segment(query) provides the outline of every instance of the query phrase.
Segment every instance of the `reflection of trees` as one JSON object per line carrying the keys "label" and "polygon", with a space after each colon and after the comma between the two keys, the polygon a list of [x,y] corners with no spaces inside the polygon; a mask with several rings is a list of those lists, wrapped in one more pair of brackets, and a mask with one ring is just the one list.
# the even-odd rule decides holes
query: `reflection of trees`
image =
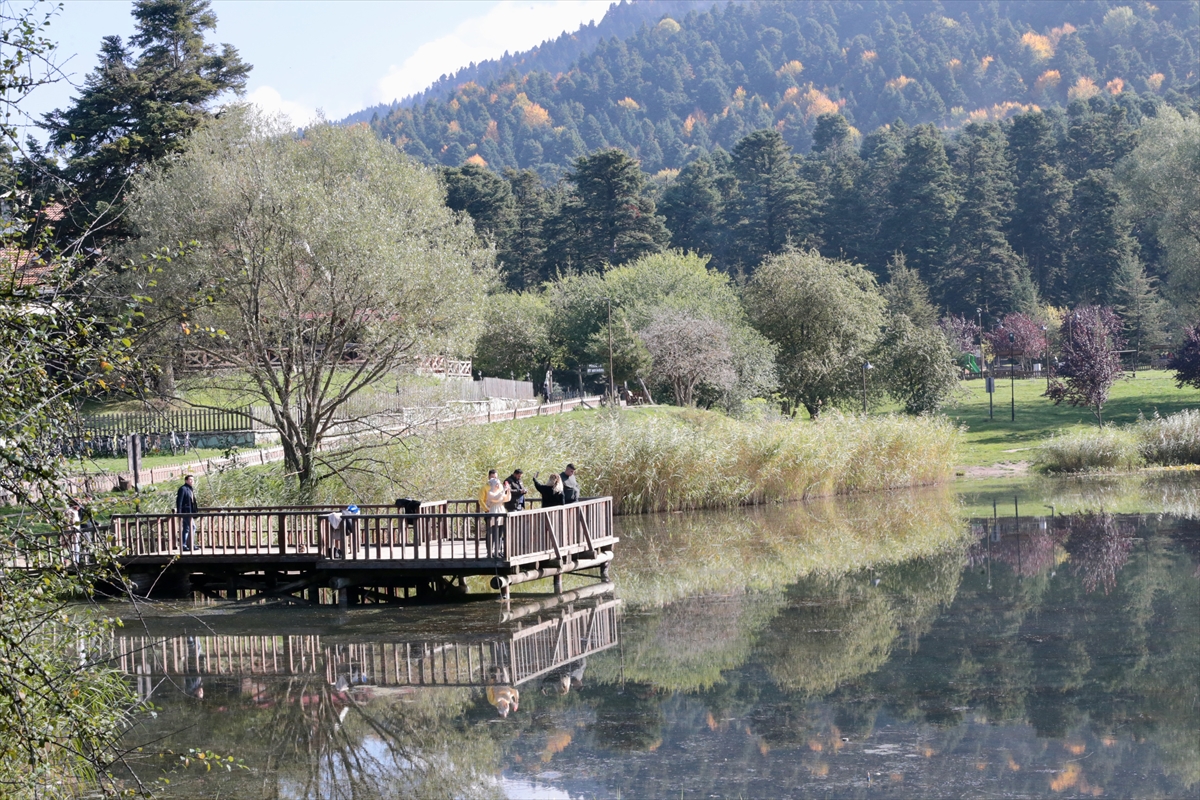
{"label": "reflection of trees", "polygon": [[1089,593],[1102,586],[1106,595],[1115,588],[1117,572],[1127,563],[1132,544],[1134,528],[1132,524],[1118,520],[1114,515],[1105,513],[1087,513],[1071,516],[1068,520],[1067,527],[1069,538],[1066,545],[1076,574],[1082,574],[1085,588]]}
{"label": "reflection of trees", "polygon": [[[289,797],[313,798],[440,797],[489,797],[497,793],[491,777],[498,759],[496,746],[481,727],[467,725],[464,719],[478,702],[477,692],[467,689],[421,689],[400,694],[364,687],[332,686],[318,676],[307,678],[271,679],[242,678],[235,684],[210,685],[204,703],[185,698],[139,733],[147,740],[167,737],[154,747],[181,751],[198,743],[219,753],[237,754],[250,768],[250,772],[209,773],[174,782],[186,796]],[[152,773],[132,765],[143,778],[153,781]]]}
{"label": "reflection of trees", "polygon": [[839,578],[809,578],[795,585],[788,592],[789,606],[771,621],[759,642],[760,655],[773,680],[784,690],[804,696],[820,696],[878,669],[886,662],[897,639],[906,631],[908,647],[915,649],[920,632],[928,628],[940,606],[953,600],[958,581],[961,554],[952,550],[939,556],[915,560],[906,564],[856,572]]}
{"label": "reflection of trees", "polygon": [[782,593],[738,592],[729,595],[707,596],[679,601],[655,612],[625,617],[621,632],[622,658],[607,657],[595,661],[590,674],[594,680],[612,684],[621,680],[646,682],[675,692],[703,690],[721,682],[723,672],[740,666],[750,654],[755,639],[785,601]]}

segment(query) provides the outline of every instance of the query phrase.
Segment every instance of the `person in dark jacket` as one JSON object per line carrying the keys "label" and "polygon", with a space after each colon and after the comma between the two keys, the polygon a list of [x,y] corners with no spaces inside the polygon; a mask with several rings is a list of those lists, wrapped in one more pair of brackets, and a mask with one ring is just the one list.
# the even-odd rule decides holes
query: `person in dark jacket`
{"label": "person in dark jacket", "polygon": [[524,509],[525,498],[527,491],[522,482],[523,472],[521,469],[515,469],[509,477],[505,481],[509,487],[511,496],[509,501],[505,503],[505,509],[510,512],[520,511]]}
{"label": "person in dark jacket", "polygon": [[181,525],[182,529],[182,550],[190,552],[193,548],[193,534],[195,530],[195,516],[198,512],[199,508],[194,489],[194,479],[193,475],[187,475],[182,486],[177,491],[175,507],[176,514],[182,515]]}
{"label": "person in dark jacket", "polygon": [[569,463],[561,474],[563,501],[564,504],[571,504],[577,502],[580,497],[580,490],[579,485],[575,477],[575,466]]}
{"label": "person in dark jacket", "polygon": [[547,484],[540,483],[535,475],[533,480],[535,487],[541,495],[542,508],[547,508],[560,506],[564,504],[564,499],[561,480],[558,474],[552,473]]}

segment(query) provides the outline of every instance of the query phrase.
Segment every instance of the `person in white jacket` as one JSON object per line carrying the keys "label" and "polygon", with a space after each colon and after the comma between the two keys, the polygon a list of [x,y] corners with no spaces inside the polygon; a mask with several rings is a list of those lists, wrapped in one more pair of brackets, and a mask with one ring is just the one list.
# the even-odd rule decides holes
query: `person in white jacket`
{"label": "person in white jacket", "polygon": [[[497,470],[493,469],[488,472],[488,481],[482,489],[480,494],[479,503],[481,513],[494,514],[506,514],[505,504],[511,500],[511,493],[507,483],[499,481]],[[504,546],[503,537],[504,531],[503,520],[496,517],[490,517],[487,521],[487,541],[489,557],[496,558],[503,558]]]}

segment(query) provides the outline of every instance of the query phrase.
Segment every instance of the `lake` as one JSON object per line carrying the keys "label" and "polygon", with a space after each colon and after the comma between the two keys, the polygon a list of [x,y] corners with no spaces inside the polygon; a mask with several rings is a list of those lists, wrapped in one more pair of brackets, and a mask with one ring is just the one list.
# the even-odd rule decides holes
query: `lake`
{"label": "lake", "polygon": [[751,510],[623,518],[611,586],[572,576],[561,599],[535,585],[505,605],[491,597],[450,605],[309,608],[186,602],[110,606],[126,622],[113,644],[114,663],[154,707],[127,736],[130,768],[146,783],[178,797],[967,797],[1195,797],[1200,788],[1200,482],[1192,475],[1114,481],[1039,481],[979,484]]}

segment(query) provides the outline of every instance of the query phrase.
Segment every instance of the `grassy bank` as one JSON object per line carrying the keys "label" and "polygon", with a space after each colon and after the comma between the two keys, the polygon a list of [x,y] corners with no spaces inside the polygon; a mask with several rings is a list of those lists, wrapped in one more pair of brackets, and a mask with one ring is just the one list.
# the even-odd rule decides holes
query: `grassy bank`
{"label": "grassy bank", "polygon": [[1141,420],[1130,425],[1074,430],[1057,435],[1038,449],[1035,459],[1038,466],[1048,472],[1065,473],[1101,470],[1129,470],[1149,465],[1169,467],[1200,464],[1200,409],[1187,409],[1168,416]]}
{"label": "grassy bank", "polygon": [[[1098,428],[1095,418],[1089,410],[1065,405],[1055,406],[1044,396],[1045,379],[1015,380],[1016,423],[1011,421],[1010,387],[1007,379],[997,380],[994,419],[988,420],[988,397],[982,380],[962,382],[963,398],[946,410],[947,416],[965,427],[959,464],[969,466],[988,466],[1009,462],[1032,461],[1038,448],[1060,432]],[[1155,370],[1128,377],[1114,384],[1104,411],[1105,422],[1118,426],[1136,423],[1140,413],[1149,419],[1156,411],[1163,417],[1185,409],[1200,407],[1200,390],[1176,387],[1171,372]]]}

